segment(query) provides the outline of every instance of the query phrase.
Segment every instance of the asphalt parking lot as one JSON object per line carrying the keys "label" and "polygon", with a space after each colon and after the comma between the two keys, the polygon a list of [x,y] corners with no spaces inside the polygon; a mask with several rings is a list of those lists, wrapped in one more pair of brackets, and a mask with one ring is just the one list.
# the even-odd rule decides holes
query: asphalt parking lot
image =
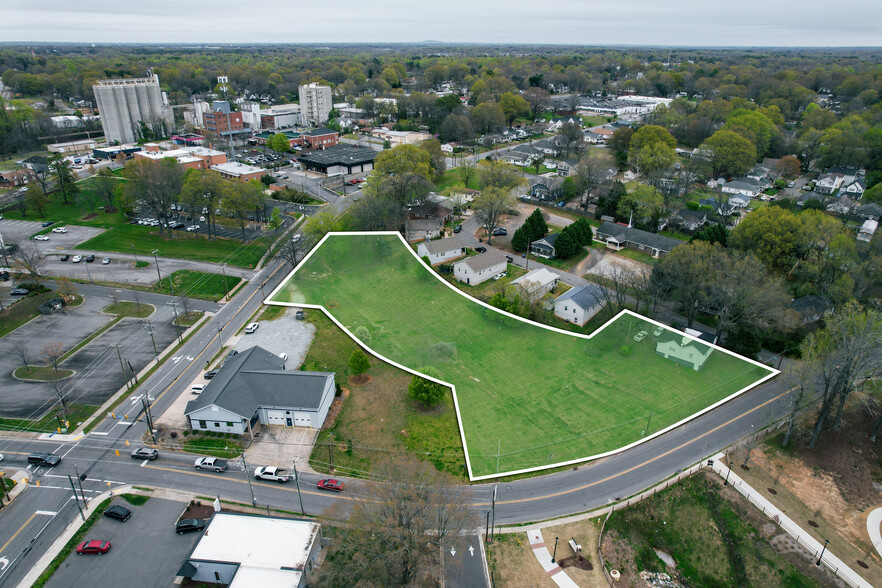
{"label": "asphalt parking lot", "polygon": [[174,525],[186,504],[165,499],[151,498],[142,506],[131,505],[123,497],[117,497],[112,504],[119,504],[132,511],[132,517],[124,523],[102,516],[86,536],[87,540],[95,539],[110,540],[112,547],[108,554],[79,556],[73,551],[46,584],[47,587],[66,588],[77,586],[125,586],[133,588],[172,587],[177,572],[200,537],[200,533],[191,533],[180,535],[174,532]]}

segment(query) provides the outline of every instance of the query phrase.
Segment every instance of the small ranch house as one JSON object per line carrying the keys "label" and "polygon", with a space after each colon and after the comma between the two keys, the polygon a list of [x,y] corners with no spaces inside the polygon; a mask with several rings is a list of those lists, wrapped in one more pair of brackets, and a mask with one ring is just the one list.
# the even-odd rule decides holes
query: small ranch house
{"label": "small ranch house", "polygon": [[405,223],[406,238],[408,242],[414,242],[422,240],[429,240],[440,236],[442,226],[440,221],[436,219],[423,219],[419,220],[407,220]]}
{"label": "small ranch house", "polygon": [[258,421],[263,425],[276,425],[321,428],[335,394],[334,373],[285,370],[285,360],[262,348],[255,346],[230,358],[213,379],[207,384],[199,397],[187,403],[185,414],[193,430],[198,430],[242,434],[249,432]]}
{"label": "small ranch house", "polygon": [[643,252],[657,258],[664,256],[675,247],[684,243],[676,239],[671,238],[607,221],[602,224],[596,231],[595,240],[605,242],[608,247],[618,251],[624,248],[628,248]]}
{"label": "small ranch house", "polygon": [[552,258],[555,257],[555,251],[554,244],[559,234],[560,233],[552,233],[540,239],[536,240],[531,243],[530,250],[532,254],[538,257]]}
{"label": "small ranch house", "polygon": [[603,292],[598,285],[590,283],[585,285],[573,288],[557,298],[554,303],[554,315],[566,321],[583,326],[603,308]]}
{"label": "small ranch house", "polygon": [[682,341],[672,340],[657,343],[656,351],[665,358],[690,368],[696,371],[700,370],[711,355],[712,349],[688,337],[682,337]]}
{"label": "small ranch house", "polygon": [[491,250],[479,255],[467,258],[454,264],[454,278],[469,285],[477,285],[507,270],[507,261],[506,257],[502,252],[495,250]]}
{"label": "small ranch house", "polygon": [[425,241],[420,243],[417,248],[417,252],[420,257],[427,257],[432,265],[443,263],[449,260],[465,255],[465,245],[456,237],[451,237],[438,240]]}
{"label": "small ranch house", "polygon": [[531,302],[538,301],[546,294],[554,290],[558,283],[560,277],[559,275],[544,268],[540,268],[531,271],[524,275],[512,281],[511,285],[515,286],[518,290],[519,295],[523,296]]}

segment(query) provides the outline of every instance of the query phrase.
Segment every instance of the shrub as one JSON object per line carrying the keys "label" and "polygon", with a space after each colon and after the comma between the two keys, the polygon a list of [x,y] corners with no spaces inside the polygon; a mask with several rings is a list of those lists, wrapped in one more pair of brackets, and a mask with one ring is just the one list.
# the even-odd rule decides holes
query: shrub
{"label": "shrub", "polygon": [[[415,375],[408,387],[408,392],[409,396],[427,407],[433,406],[439,403],[444,397],[445,389],[443,385],[431,381]],[[424,366],[418,370],[430,377],[441,379],[441,375],[439,371],[430,366]]]}
{"label": "shrub", "polygon": [[632,355],[634,350],[633,350],[632,346],[628,345],[624,345],[619,348],[619,350],[620,354],[627,357],[628,356]]}
{"label": "shrub", "polygon": [[350,371],[354,376],[359,376],[367,372],[370,368],[370,361],[366,354],[361,349],[357,349],[352,352],[348,363]]}

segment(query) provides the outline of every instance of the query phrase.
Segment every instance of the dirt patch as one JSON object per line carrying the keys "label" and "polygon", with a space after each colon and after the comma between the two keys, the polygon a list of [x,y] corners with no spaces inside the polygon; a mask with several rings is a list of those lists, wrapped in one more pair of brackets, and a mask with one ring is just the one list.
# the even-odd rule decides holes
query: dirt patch
{"label": "dirt patch", "polygon": [[93,213],[82,217],[81,220],[89,220],[98,216],[98,214],[97,213]]}
{"label": "dirt patch", "polygon": [[335,301],[327,301],[325,305],[327,307],[325,308],[331,309],[336,308],[338,305],[339,304]]}
{"label": "dirt patch", "polygon": [[556,584],[543,569],[534,555],[526,533],[498,535],[493,542],[486,547],[488,554],[488,563],[493,582],[497,586],[503,586],[517,588],[532,588],[543,587],[554,588]]}
{"label": "dirt patch", "polygon": [[350,393],[349,389],[345,388],[341,388],[341,395],[334,398],[322,426],[322,429],[328,429],[332,427],[335,422],[337,417],[342,409],[343,405],[348,398]]}
{"label": "dirt patch", "polygon": [[349,376],[349,383],[354,386],[360,386],[368,384],[372,381],[372,377],[368,374],[362,374],[358,376]]}
{"label": "dirt patch", "polygon": [[[606,588],[607,584],[600,566],[597,556],[597,543],[602,519],[591,519],[584,521],[542,529],[544,540],[553,548],[554,537],[560,537],[557,553],[557,561],[560,566],[575,583],[582,588]],[[579,554],[574,553],[569,543],[570,538],[583,548]],[[539,565],[537,560],[535,565]]]}

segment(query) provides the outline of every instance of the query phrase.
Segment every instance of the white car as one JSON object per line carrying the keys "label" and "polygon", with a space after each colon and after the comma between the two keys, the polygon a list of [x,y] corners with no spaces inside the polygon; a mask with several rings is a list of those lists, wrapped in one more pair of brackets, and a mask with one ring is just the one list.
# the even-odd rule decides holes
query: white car
{"label": "white car", "polygon": [[104,265],[107,265],[111,263],[111,258],[107,257],[103,258],[101,263]]}
{"label": "white car", "polygon": [[245,329],[245,333],[247,334],[251,334],[255,332],[259,327],[259,323],[252,323],[248,325],[247,325]]}
{"label": "white car", "polygon": [[193,385],[190,390],[192,394],[197,395],[201,394],[204,389],[205,386],[202,384],[196,384],[198,385]]}
{"label": "white car", "polygon": [[279,354],[279,357],[285,362],[287,361],[288,357],[287,353],[283,353],[285,352]]}
{"label": "white car", "polygon": [[202,222],[206,222],[206,217],[204,216],[200,216],[199,221]]}
{"label": "white car", "polygon": [[38,235],[34,237],[35,240],[40,241],[48,241],[49,239],[50,238],[46,235]]}
{"label": "white car", "polygon": [[262,466],[254,469],[254,477],[259,480],[266,480],[275,481],[282,483],[289,481],[292,477],[288,474],[286,470],[281,469],[274,466]]}
{"label": "white car", "polygon": [[67,231],[68,231],[66,227],[55,227],[57,228],[53,228],[52,231],[54,233],[67,233]]}
{"label": "white car", "polygon": [[186,231],[191,232],[197,231],[199,229],[199,225],[192,225],[188,227],[187,226]]}
{"label": "white car", "polygon": [[78,263],[82,261],[82,256],[80,255],[76,255],[71,259],[72,263]]}

